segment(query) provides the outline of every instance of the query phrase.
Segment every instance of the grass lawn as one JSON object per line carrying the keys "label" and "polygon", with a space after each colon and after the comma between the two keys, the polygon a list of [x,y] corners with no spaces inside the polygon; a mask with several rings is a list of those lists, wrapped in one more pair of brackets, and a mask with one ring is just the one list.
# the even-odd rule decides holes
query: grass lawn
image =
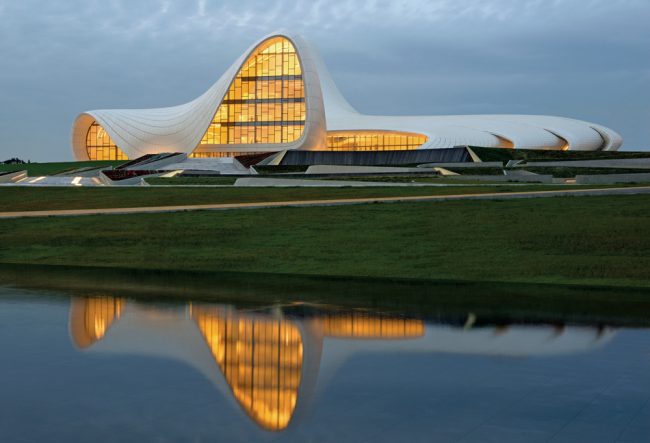
{"label": "grass lawn", "polygon": [[490,201],[458,201],[434,203],[403,203],[332,207],[284,208],[214,212],[206,211],[181,213],[97,216],[0,220],[0,263],[54,264],[173,270],[224,271],[395,278],[585,284],[650,287],[650,195],[583,197]]}
{"label": "grass lawn", "polygon": [[[456,194],[471,193],[506,192],[536,190],[569,189],[566,185],[544,186],[530,185],[427,187],[390,187],[349,188],[279,188],[231,187],[209,187],[204,188],[182,187],[93,188],[89,187],[8,187],[0,188],[0,211],[16,211],[70,209],[88,209],[103,208],[205,204],[329,199],[336,198],[352,198]],[[594,188],[599,186],[588,186]]]}
{"label": "grass lawn", "polygon": [[81,168],[100,167],[117,166],[125,162],[123,161],[82,161],[78,162],[63,162],[41,163],[13,164],[0,164],[0,171],[15,171],[26,170],[29,176],[38,176],[53,175]]}

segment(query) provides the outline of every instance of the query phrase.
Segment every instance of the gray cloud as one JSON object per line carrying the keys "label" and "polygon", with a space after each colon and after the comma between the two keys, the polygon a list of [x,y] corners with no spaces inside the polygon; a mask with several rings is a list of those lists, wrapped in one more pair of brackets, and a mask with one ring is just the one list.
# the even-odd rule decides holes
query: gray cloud
{"label": "gray cloud", "polygon": [[562,115],[598,122],[617,130],[625,137],[625,149],[650,148],[650,30],[650,3],[646,0],[303,0],[176,1],[166,0],[69,0],[62,2],[0,0],[0,159],[16,155],[41,161],[71,158],[68,137],[73,118],[84,109],[163,106],[183,103],[204,91],[250,44],[265,34],[283,28],[302,33],[320,49],[340,89],[359,111],[375,114],[524,113]]}

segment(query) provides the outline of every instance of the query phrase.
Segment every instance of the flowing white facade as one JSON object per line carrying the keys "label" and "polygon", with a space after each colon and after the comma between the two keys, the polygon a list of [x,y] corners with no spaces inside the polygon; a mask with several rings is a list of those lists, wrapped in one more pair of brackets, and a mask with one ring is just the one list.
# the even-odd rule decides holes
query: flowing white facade
{"label": "flowing white facade", "polygon": [[76,160],[101,160],[132,159],[148,154],[167,152],[187,153],[197,157],[220,157],[250,153],[282,151],[291,149],[333,151],[433,149],[467,145],[473,146],[528,149],[581,150],[617,150],[622,144],[622,137],[612,130],[597,124],[561,117],[526,115],[389,116],[372,116],[358,113],[341,95],[317,52],[302,37],[283,32],[270,35],[253,45],[200,97],[184,105],[155,109],[105,110],[86,111],[77,117],[72,127],[72,147]]}

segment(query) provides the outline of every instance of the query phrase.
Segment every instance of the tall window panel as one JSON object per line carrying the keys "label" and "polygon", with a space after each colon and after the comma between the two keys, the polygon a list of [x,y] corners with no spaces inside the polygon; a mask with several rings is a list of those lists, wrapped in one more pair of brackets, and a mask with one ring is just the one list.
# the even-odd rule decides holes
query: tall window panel
{"label": "tall window panel", "polygon": [[327,131],[327,149],[335,151],[378,151],[401,150],[411,150],[416,149],[426,143],[428,138],[424,135],[413,133],[386,131]]}
{"label": "tall window panel", "polygon": [[210,125],[200,143],[197,154],[202,153],[201,145],[234,145],[290,143],[297,140],[302,136],[306,118],[305,95],[304,84],[301,67],[295,48],[290,41],[282,37],[276,37],[263,42],[245,62],[231,84]]}
{"label": "tall window panel", "polygon": [[128,158],[116,145],[102,126],[95,122],[93,122],[89,127],[86,139],[86,148],[88,156],[90,160],[128,160]]}

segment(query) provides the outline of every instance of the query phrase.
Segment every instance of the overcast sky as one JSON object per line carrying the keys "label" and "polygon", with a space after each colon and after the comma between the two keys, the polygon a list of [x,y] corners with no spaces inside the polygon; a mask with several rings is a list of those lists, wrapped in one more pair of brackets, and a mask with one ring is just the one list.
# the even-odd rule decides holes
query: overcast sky
{"label": "overcast sky", "polygon": [[625,140],[623,149],[650,149],[650,0],[248,0],[226,1],[194,0],[0,0],[0,160],[14,156],[35,161],[72,160],[69,142],[70,127],[76,115],[85,110],[108,108],[145,108],[181,104],[204,92],[248,46],[267,33],[283,28],[302,34],[319,48],[339,88],[357,110],[371,114],[418,115],[488,113],[548,114],[571,117],[603,124],[621,133]]}

